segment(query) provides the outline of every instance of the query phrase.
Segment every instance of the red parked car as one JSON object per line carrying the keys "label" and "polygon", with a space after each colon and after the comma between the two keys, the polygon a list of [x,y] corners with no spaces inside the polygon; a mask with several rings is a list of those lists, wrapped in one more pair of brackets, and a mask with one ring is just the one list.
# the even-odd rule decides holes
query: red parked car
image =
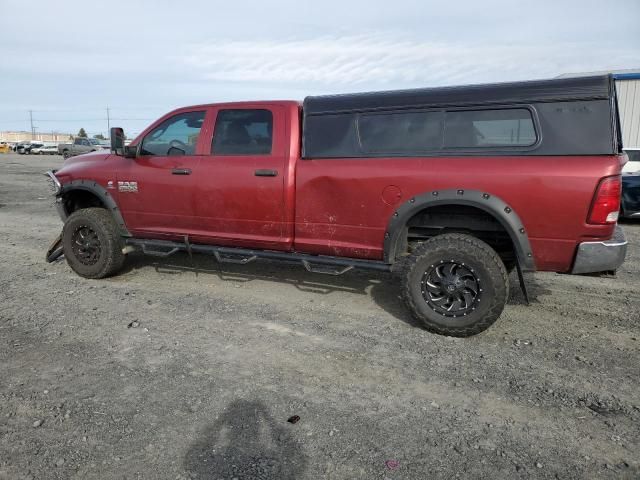
{"label": "red parked car", "polygon": [[617,222],[623,162],[614,83],[610,75],[583,78],[327,96],[308,97],[303,101],[268,101],[200,105],[178,109],[157,120],[125,148],[122,129],[111,129],[112,152],[98,152],[68,159],[61,170],[49,172],[64,225],[61,237],[48,253],[49,261],[63,252],[71,268],[83,277],[100,278],[117,273],[130,250],[163,256],[179,251],[211,253],[220,261],[244,263],[260,258],[302,262],[309,271],[338,274],[355,267],[398,272],[406,306],[431,332],[464,337],[485,330],[499,317],[508,298],[510,270],[516,269],[526,295],[522,271],[547,271],[579,273],[615,270],[624,261],[626,242]]}

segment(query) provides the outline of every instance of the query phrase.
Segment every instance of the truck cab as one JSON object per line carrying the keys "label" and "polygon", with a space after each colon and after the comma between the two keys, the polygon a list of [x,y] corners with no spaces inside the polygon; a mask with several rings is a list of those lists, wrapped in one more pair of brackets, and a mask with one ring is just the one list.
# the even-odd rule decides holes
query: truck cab
{"label": "truck cab", "polygon": [[300,107],[297,102],[255,102],[196,106],[176,110],[164,116],[143,132],[128,148],[135,150],[135,158],[115,161],[112,175],[104,179],[117,199],[129,232],[134,236],[149,236],[171,240],[180,239],[187,235],[194,242],[283,250],[291,249],[293,242],[293,204],[296,161],[299,157],[299,139],[298,122]]}

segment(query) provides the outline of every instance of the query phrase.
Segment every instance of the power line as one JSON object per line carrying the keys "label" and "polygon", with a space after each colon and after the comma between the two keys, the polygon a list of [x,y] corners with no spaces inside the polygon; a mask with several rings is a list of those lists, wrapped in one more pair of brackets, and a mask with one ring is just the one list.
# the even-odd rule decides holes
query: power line
{"label": "power line", "polygon": [[[101,122],[105,120],[105,118],[78,119],[43,119],[37,118],[36,121],[41,122]],[[107,121],[113,120],[126,121],[147,121],[156,120],[153,118],[132,118],[112,117],[108,117]],[[14,120],[17,121],[22,121],[20,120]]]}
{"label": "power line", "polygon": [[[110,105],[108,108],[127,111],[156,111],[165,112],[177,108],[165,105],[159,106],[137,106],[132,104],[124,106],[116,106]],[[44,112],[48,113],[55,112],[103,112],[105,107],[88,107],[66,108],[51,108],[43,107],[41,108],[31,109],[35,112]],[[24,107],[1,107],[0,111],[17,111],[15,112],[24,111]]]}
{"label": "power line", "polygon": [[[86,119],[49,119],[31,118],[27,119],[0,120],[0,124],[9,124],[22,123],[26,121],[30,122],[30,125],[33,122],[53,123],[62,122],[74,122],[78,123],[87,122],[101,122],[105,121],[105,118]],[[150,122],[158,118],[129,118],[113,117],[109,117],[109,122],[114,120],[119,121],[143,121]],[[37,126],[34,125],[34,128],[37,129]]]}

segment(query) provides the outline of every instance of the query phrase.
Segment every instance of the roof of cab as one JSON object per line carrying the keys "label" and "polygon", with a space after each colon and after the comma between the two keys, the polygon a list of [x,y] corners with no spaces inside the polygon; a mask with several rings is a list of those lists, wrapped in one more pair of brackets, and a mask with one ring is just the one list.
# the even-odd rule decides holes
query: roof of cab
{"label": "roof of cab", "polygon": [[258,100],[254,101],[241,101],[227,102],[203,104],[199,104],[181,107],[173,110],[170,113],[186,110],[191,110],[199,108],[210,108],[214,107],[233,108],[239,108],[264,105],[276,105],[301,107],[302,102],[294,100]]}

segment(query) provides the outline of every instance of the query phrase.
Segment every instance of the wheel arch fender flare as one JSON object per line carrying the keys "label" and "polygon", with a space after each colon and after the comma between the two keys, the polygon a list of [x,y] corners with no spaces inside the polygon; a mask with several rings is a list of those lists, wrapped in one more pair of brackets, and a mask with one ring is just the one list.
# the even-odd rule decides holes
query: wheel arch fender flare
{"label": "wheel arch fender flare", "polygon": [[437,190],[416,196],[399,206],[389,220],[384,237],[384,261],[391,264],[396,261],[398,249],[408,221],[416,214],[427,208],[442,205],[464,205],[474,207],[486,212],[498,221],[510,236],[518,259],[524,271],[536,271],[535,263],[532,250],[527,233],[519,216],[507,203],[497,196],[477,190],[455,189],[448,189],[444,190]]}
{"label": "wheel arch fender flare", "polygon": [[[97,197],[111,214],[119,229],[122,236],[128,237],[132,236],[128,230],[126,224],[119,208],[115,200],[108,190],[94,180],[77,179],[64,184],[57,196],[61,198],[74,191],[88,191]],[[59,212],[64,222],[69,215],[64,206],[64,202],[58,202]]]}

